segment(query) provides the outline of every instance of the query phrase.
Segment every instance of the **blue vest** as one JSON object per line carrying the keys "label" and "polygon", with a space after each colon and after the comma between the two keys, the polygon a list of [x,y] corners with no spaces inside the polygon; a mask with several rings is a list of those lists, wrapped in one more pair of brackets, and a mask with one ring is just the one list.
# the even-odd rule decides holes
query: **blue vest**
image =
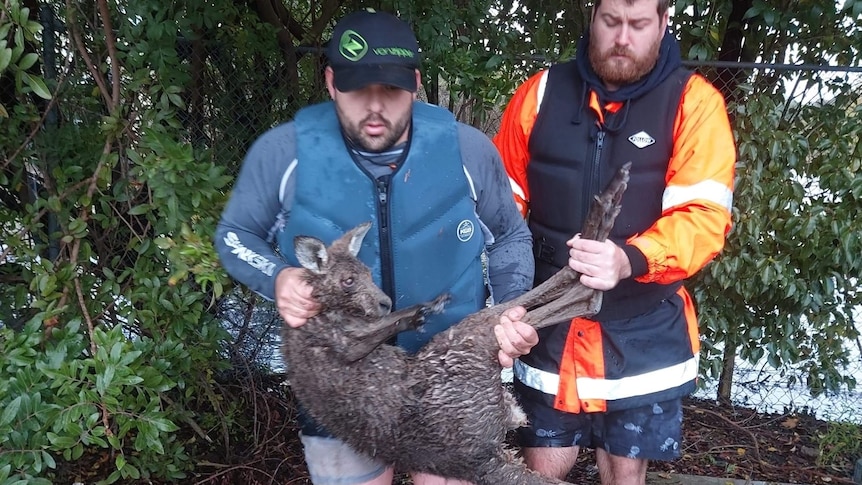
{"label": "blue vest", "polygon": [[357,257],[371,269],[376,283],[392,298],[394,310],[432,299],[445,291],[453,296],[443,314],[430,316],[421,330],[403,332],[397,337],[398,345],[413,353],[433,336],[484,306],[486,294],[481,260],[485,244],[461,160],[456,123],[450,112],[418,101],[413,106],[412,131],[406,159],[391,176],[376,180],[353,160],[343,139],[334,106],[329,102],[303,108],[295,118],[297,143],[296,194],[287,223],[278,237],[281,252],[287,263],[298,266],[293,242],[296,235],[313,235],[328,245],[348,230],[365,221],[373,222]]}

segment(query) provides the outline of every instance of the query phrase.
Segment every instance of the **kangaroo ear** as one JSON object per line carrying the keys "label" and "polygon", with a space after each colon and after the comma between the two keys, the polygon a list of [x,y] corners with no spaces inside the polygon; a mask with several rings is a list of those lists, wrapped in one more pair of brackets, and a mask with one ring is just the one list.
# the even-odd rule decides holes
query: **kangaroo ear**
{"label": "kangaroo ear", "polygon": [[371,222],[365,222],[356,227],[345,234],[345,239],[349,238],[348,249],[351,255],[355,257],[361,249],[362,241],[369,230],[372,224]]}
{"label": "kangaroo ear", "polygon": [[328,256],[324,243],[316,238],[305,236],[296,236],[294,242],[297,260],[305,268],[317,274],[321,274],[325,272],[325,268]]}

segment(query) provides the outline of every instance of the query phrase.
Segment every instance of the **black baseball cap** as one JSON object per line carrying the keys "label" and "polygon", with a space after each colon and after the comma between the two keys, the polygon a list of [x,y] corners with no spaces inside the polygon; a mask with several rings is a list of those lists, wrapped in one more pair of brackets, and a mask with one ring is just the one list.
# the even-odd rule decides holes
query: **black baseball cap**
{"label": "black baseball cap", "polygon": [[339,21],[328,44],[327,54],[330,66],[333,70],[335,87],[342,92],[357,90],[371,84],[385,84],[412,92],[417,91],[415,70],[419,67],[419,51],[417,39],[409,25],[395,16],[385,12],[379,12],[369,8],[352,13]]}

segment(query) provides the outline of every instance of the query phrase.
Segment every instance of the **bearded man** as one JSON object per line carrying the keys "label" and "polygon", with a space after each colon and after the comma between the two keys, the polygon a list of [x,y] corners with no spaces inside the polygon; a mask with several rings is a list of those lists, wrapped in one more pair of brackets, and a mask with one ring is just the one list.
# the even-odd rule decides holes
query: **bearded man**
{"label": "bearded man", "polygon": [[[736,151],[723,97],[706,79],[683,68],[676,40],[668,28],[669,0],[595,0],[589,34],[580,39],[575,60],[554,66],[531,77],[513,95],[494,141],[502,155],[518,205],[533,234],[537,285],[566,265],[581,273],[582,284],[605,292],[601,312],[539,331],[539,344],[514,364],[515,390],[531,424],[518,432],[528,466],[546,475],[563,479],[575,464],[580,447],[594,448],[603,485],[645,484],[648,460],[672,460],[680,455],[682,398],[695,389],[699,350],[698,327],[693,302],[682,282],[705,266],[722,248],[731,225],[731,207]],[[591,201],[624,163],[632,162],[631,177],[614,230],[605,242],[570,237],[581,227]]]}

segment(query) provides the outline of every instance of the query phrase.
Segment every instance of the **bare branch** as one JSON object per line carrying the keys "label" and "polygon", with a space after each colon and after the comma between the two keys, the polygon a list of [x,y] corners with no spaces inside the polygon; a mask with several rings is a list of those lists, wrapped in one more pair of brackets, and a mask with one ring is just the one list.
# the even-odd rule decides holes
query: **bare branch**
{"label": "bare branch", "polygon": [[[106,83],[101,73],[92,59],[87,50],[77,26],[77,23],[73,17],[68,23],[72,38],[76,48],[81,55],[87,68],[97,85],[101,95],[107,107],[111,107],[112,103],[112,99],[107,87]],[[73,6],[71,0],[66,0],[68,14],[71,18],[77,10]]]}
{"label": "bare branch", "polygon": [[113,29],[110,14],[106,0],[99,0],[98,3],[99,12],[102,17],[103,27],[110,61],[112,77],[112,85],[111,102],[109,105],[109,112],[113,114],[116,109],[119,105],[121,80],[120,77],[119,60],[116,48],[116,38]]}

